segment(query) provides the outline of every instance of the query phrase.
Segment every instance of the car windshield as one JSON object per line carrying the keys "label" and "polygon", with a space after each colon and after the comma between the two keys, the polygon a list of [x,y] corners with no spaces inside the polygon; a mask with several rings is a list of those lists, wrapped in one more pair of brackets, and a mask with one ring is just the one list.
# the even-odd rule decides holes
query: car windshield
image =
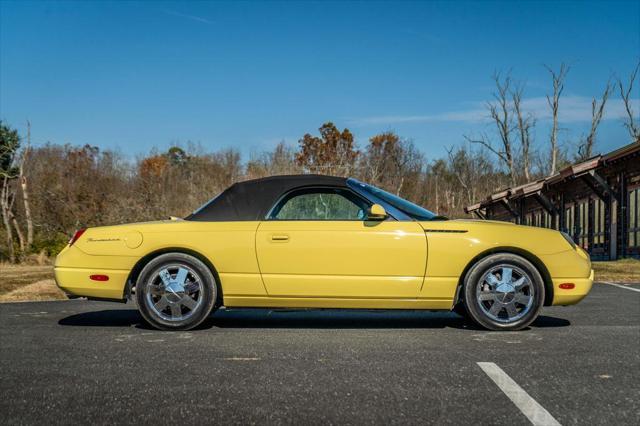
{"label": "car windshield", "polygon": [[381,189],[358,181],[353,180],[354,183],[362,190],[378,198],[394,207],[414,219],[419,221],[439,219],[443,219],[444,218],[422,207]]}

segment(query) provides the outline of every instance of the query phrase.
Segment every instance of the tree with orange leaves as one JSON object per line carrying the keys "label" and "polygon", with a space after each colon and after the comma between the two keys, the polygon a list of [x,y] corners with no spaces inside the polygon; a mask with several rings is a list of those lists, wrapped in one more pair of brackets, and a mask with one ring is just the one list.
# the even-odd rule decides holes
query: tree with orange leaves
{"label": "tree with orange leaves", "polygon": [[300,151],[296,156],[296,161],[306,172],[333,175],[348,176],[354,169],[359,153],[356,149],[353,134],[346,128],[341,132],[332,122],[328,122],[319,127],[320,137],[313,136],[307,133],[299,140]]}

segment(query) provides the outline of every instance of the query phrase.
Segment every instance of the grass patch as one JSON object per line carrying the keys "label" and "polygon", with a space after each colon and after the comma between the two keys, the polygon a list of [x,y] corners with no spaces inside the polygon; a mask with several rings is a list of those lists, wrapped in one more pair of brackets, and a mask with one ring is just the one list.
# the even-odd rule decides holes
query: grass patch
{"label": "grass patch", "polygon": [[47,265],[46,266],[0,264],[0,301],[33,300],[53,300],[66,299],[65,294],[56,287],[54,280],[53,266]]}
{"label": "grass patch", "polygon": [[595,280],[598,281],[619,282],[628,283],[640,283],[640,260],[634,259],[623,259],[615,261],[611,261],[591,262],[595,273]]}

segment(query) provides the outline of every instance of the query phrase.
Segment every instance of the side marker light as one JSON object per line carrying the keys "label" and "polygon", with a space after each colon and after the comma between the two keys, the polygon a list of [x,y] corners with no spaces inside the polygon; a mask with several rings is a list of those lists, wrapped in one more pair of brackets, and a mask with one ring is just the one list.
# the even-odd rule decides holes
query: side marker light
{"label": "side marker light", "polygon": [[110,276],[97,274],[98,275],[90,275],[90,277],[89,278],[94,281],[102,281],[100,282],[108,281]]}

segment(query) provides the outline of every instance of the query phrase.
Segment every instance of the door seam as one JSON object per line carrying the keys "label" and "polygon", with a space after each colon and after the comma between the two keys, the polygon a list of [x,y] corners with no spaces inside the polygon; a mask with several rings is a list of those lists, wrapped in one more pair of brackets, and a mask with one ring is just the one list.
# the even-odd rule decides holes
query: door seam
{"label": "door seam", "polygon": [[261,281],[267,297],[270,297],[266,284],[265,285],[263,274],[261,269],[260,262],[258,254],[258,250],[257,239],[260,228],[264,222],[265,221],[260,221],[257,228],[256,229],[254,235],[254,251],[258,268]]}

